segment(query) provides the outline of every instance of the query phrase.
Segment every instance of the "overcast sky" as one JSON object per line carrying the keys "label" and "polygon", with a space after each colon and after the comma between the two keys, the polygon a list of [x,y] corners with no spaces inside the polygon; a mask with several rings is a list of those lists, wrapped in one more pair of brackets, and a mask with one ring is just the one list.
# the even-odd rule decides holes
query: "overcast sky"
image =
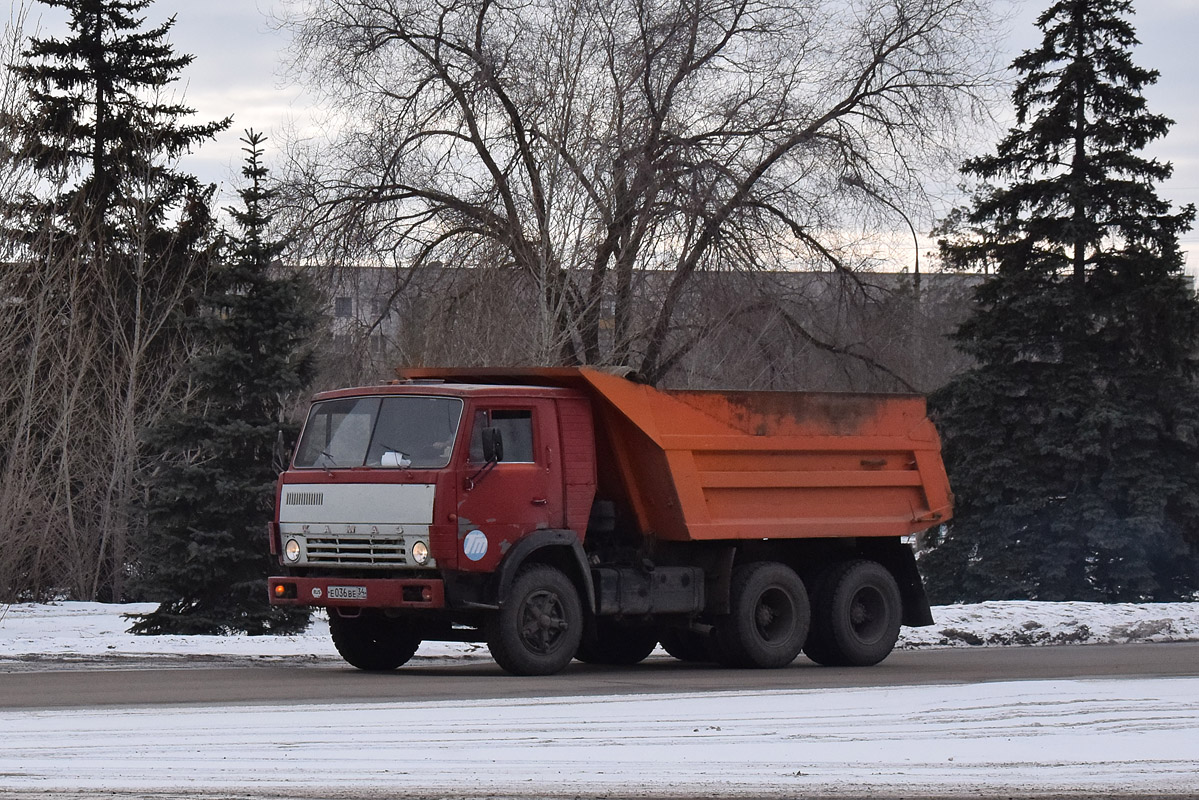
{"label": "overcast sky", "polygon": [[[208,120],[234,116],[233,126],[215,142],[206,145],[186,163],[188,168],[205,180],[223,184],[226,190],[237,185],[241,154],[238,137],[249,126],[277,138],[290,119],[304,120],[303,91],[287,82],[282,66],[288,38],[271,24],[267,16],[281,5],[280,0],[157,0],[148,10],[151,24],[175,15],[177,20],[171,40],[177,51],[197,57],[182,79],[185,101],[198,110],[198,119]],[[1142,44],[1134,57],[1138,64],[1161,71],[1161,80],[1147,91],[1151,110],[1168,115],[1177,122],[1168,137],[1152,146],[1151,154],[1174,163],[1175,177],[1160,187],[1161,194],[1178,204],[1199,203],[1199,40],[1199,0],[1136,0],[1134,23]],[[1049,0],[1012,0],[1016,9],[1010,33],[1010,58],[1038,43],[1040,34],[1033,23]],[[27,28],[32,29],[40,21],[45,33],[60,31],[63,13],[35,4]],[[1190,254],[1188,267],[1193,273],[1199,265],[1199,233],[1191,230],[1183,240]],[[15,8],[22,0],[10,0]]]}

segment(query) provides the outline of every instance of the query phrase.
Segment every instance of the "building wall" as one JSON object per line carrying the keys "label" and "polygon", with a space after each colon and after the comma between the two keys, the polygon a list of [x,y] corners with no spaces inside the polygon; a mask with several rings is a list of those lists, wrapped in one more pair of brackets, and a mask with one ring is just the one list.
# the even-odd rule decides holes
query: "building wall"
{"label": "building wall", "polygon": [[[673,387],[848,391],[932,391],[969,363],[947,338],[964,316],[978,275],[922,274],[918,292],[907,274],[782,272],[697,274],[684,298],[670,346],[689,349],[664,382]],[[397,365],[514,365],[536,363],[537,351],[534,341],[540,306],[535,288],[520,272],[497,270],[438,268],[409,271],[346,269],[326,289],[332,314],[322,387],[386,380]],[[641,273],[635,319],[647,325],[656,309],[657,286],[664,286],[668,274]],[[605,332],[611,329],[612,303],[604,302]]]}

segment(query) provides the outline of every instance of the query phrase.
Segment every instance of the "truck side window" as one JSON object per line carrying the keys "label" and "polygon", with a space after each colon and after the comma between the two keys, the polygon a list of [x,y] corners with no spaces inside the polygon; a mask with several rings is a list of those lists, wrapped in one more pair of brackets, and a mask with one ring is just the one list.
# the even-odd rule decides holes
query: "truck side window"
{"label": "truck side window", "polygon": [[489,411],[476,411],[470,446],[470,461],[476,463],[483,462],[482,430],[489,425],[500,430],[503,440],[504,454],[503,463],[534,463],[532,410],[519,410],[497,409]]}

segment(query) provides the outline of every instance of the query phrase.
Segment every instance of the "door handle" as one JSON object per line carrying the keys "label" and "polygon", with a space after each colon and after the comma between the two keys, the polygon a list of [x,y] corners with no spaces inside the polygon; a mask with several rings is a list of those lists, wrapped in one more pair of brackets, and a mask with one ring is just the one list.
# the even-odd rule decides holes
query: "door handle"
{"label": "door handle", "polygon": [[536,506],[544,506],[548,504],[548,500],[544,498],[533,498],[531,503]]}

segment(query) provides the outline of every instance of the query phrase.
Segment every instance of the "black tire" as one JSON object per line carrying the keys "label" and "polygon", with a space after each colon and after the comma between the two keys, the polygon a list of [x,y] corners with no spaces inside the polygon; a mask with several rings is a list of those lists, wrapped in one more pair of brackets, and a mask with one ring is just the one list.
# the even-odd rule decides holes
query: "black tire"
{"label": "black tire", "polygon": [[832,665],[835,657],[834,646],[826,622],[828,618],[827,608],[829,583],[840,574],[844,563],[833,563],[814,576],[810,576],[809,595],[811,610],[811,622],[808,636],[802,652],[811,660],[822,665]]}
{"label": "black tire", "polygon": [[681,661],[695,663],[710,662],[714,660],[708,636],[691,631],[673,628],[659,630],[659,640],[664,650],[673,657]]}
{"label": "black tire", "polygon": [[523,569],[518,575],[505,602],[486,624],[487,645],[495,661],[507,672],[517,675],[546,675],[558,672],[566,666],[576,654],[583,633],[583,618],[581,602],[576,588],[561,571],[547,565],[533,565]]}
{"label": "black tire", "polygon": [[389,618],[375,610],[364,610],[358,617],[342,617],[332,608],[329,612],[329,626],[334,645],[344,660],[356,668],[368,671],[388,671],[396,669],[409,661],[421,644],[421,638],[409,623],[401,619]]}
{"label": "black tire", "polygon": [[870,666],[878,663],[887,657],[897,641],[902,618],[902,599],[896,580],[887,569],[877,562],[868,560],[853,560],[831,569],[821,581],[814,598],[812,630],[803,652],[816,663],[831,666]]}
{"label": "black tire", "polygon": [[639,663],[649,656],[658,643],[657,632],[653,629],[620,624],[610,619],[601,617],[595,620],[594,630],[584,636],[574,657],[585,663],[601,665],[633,665]]}
{"label": "black tire", "polygon": [[779,668],[789,664],[799,655],[807,637],[810,621],[810,605],[807,591],[798,575],[786,565],[775,562],[757,562],[739,566],[733,571],[730,595],[730,615],[719,620],[714,633],[721,662],[732,666],[762,668]]}

